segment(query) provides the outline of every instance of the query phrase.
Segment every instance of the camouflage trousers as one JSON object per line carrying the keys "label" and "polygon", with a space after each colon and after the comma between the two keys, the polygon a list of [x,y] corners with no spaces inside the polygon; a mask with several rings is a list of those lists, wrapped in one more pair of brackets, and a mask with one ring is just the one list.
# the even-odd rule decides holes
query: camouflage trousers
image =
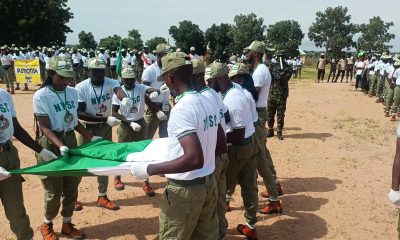
{"label": "camouflage trousers", "polygon": [[286,108],[287,97],[283,98],[269,98],[268,101],[268,126],[271,130],[274,126],[275,120],[275,114],[277,118],[277,124],[278,130],[282,130],[284,126],[284,120]]}

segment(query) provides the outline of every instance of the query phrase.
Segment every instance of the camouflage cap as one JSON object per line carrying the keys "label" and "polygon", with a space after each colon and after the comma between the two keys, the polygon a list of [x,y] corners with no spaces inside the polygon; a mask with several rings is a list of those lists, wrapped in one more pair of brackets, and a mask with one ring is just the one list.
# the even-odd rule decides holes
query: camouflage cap
{"label": "camouflage cap", "polygon": [[65,51],[65,47],[62,47],[58,50],[62,51]]}
{"label": "camouflage cap", "polygon": [[50,58],[49,63],[49,68],[50,70],[54,70],[58,75],[60,75],[64,77],[74,78],[75,77],[75,73],[73,70],[70,60],[64,57],[63,57],[54,56]]}
{"label": "camouflage cap", "polygon": [[130,79],[131,78],[136,78],[136,73],[133,68],[129,66],[130,67],[124,67],[126,68],[122,69],[121,73],[121,77],[124,78]]}
{"label": "camouflage cap", "polygon": [[193,45],[191,48],[190,46],[190,51],[195,51],[195,47]]}
{"label": "camouflage cap", "polygon": [[215,62],[211,64],[205,69],[205,79],[206,81],[211,78],[215,78],[223,76],[228,74],[229,71],[227,66],[225,64],[217,62]]}
{"label": "camouflage cap", "polygon": [[235,76],[238,75],[245,74],[249,74],[249,71],[248,66],[242,63],[237,63],[239,64],[234,64],[231,69],[228,75],[230,78]]}
{"label": "camouflage cap", "polygon": [[177,52],[174,52],[170,53],[166,54],[168,55],[163,56],[161,60],[162,62],[162,74],[164,74],[169,71],[176,68],[186,65],[192,65],[192,63],[189,58],[185,53]]}
{"label": "camouflage cap", "polygon": [[106,65],[104,60],[101,58],[93,58],[89,60],[88,67],[90,69],[106,69]]}
{"label": "camouflage cap", "polygon": [[160,43],[162,44],[158,44],[156,47],[155,53],[159,54],[162,53],[169,53],[171,49],[169,45],[164,43]]}
{"label": "camouflage cap", "polygon": [[398,67],[400,67],[400,60],[398,59],[394,62],[393,66]]}
{"label": "camouflage cap", "polygon": [[201,61],[196,59],[192,59],[191,62],[192,60],[193,69],[193,73],[191,74],[195,75],[198,74],[206,72],[205,71],[205,67],[204,62]]}
{"label": "camouflage cap", "polygon": [[105,50],[105,48],[104,47],[100,47],[99,50]]}
{"label": "camouflage cap", "polygon": [[266,47],[264,43],[259,41],[254,41],[250,44],[251,45],[247,47],[243,50],[247,50],[256,52],[260,53],[264,53],[266,49]]}

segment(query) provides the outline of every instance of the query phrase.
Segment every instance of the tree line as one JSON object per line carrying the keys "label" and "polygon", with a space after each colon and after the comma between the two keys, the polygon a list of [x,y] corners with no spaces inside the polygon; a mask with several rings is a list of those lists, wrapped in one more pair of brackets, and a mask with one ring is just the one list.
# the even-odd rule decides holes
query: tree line
{"label": "tree line", "polygon": [[[264,41],[269,50],[280,50],[291,56],[297,56],[299,47],[305,35],[302,31],[299,23],[294,20],[285,20],[266,26],[263,18],[253,13],[236,15],[233,20],[233,24],[228,23],[214,24],[204,31],[196,24],[188,20],[181,21],[177,26],[173,25],[169,29],[169,33],[177,46],[187,53],[192,45],[201,54],[208,51],[216,58],[220,58],[223,54],[239,53],[254,40]],[[66,25],[73,16],[66,4],[67,0],[37,0],[33,1],[21,0],[17,1],[11,0],[2,0],[0,4],[0,20],[3,24],[0,30],[0,45],[8,44],[40,46],[63,45],[66,40],[66,34],[73,31]],[[388,31],[393,26],[393,22],[386,22],[378,16],[372,17],[367,24],[353,24],[347,8],[340,6],[338,7],[329,7],[324,11],[317,11],[315,20],[308,29],[308,38],[318,47],[323,48],[327,55],[337,58],[342,56],[343,52],[353,49],[379,53],[390,50],[392,46],[388,44],[396,36]],[[146,44],[152,50],[158,43],[167,43],[167,39],[157,36],[145,42],[137,29],[129,30],[126,38],[115,34],[101,39],[97,42],[91,32],[82,31],[78,34],[79,42],[78,47],[89,49],[95,49],[99,46],[111,49],[117,49],[121,40],[123,48],[140,49]]]}

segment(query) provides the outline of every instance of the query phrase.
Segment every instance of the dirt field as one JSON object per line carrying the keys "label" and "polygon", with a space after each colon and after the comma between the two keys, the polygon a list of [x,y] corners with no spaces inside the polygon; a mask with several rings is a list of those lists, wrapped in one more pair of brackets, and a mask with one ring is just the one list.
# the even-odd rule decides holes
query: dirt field
{"label": "dirt field", "polygon": [[[355,92],[350,84],[328,83],[316,84],[309,80],[292,80],[284,133],[285,141],[279,141],[275,138],[268,140],[268,146],[272,154],[284,192],[281,198],[284,210],[283,215],[266,216],[260,215],[257,227],[259,239],[298,239],[302,240],[321,239],[397,239],[396,234],[397,215],[396,209],[389,201],[387,196],[391,183],[391,166],[394,155],[397,123],[393,123],[383,116],[382,105],[374,103],[375,99],[368,98],[359,92]],[[90,239],[157,239],[159,206],[165,182],[161,177],[152,177],[151,182],[157,193],[156,197],[150,199],[142,194],[141,183],[133,181],[132,177],[125,176],[126,190],[118,192],[110,186],[108,196],[121,206],[121,210],[113,212],[96,207],[97,185],[96,178],[84,178],[80,186],[79,198],[84,204],[84,209],[74,214],[73,223],[84,229]],[[43,189],[38,178],[34,176],[25,176],[24,188],[25,204],[35,232],[35,239],[41,239],[39,228],[43,220]],[[18,92],[14,97],[19,121],[33,135],[32,93]],[[227,214],[229,224],[226,239],[245,239],[236,233],[236,225],[243,222],[243,210],[239,188],[235,194],[233,203],[234,211]],[[35,164],[33,152],[16,141],[23,167]],[[2,208],[0,208],[0,239],[14,239],[9,227]],[[60,216],[55,219],[55,230],[60,233],[61,221]],[[260,191],[265,189],[259,179]],[[263,204],[262,198],[259,205]]]}

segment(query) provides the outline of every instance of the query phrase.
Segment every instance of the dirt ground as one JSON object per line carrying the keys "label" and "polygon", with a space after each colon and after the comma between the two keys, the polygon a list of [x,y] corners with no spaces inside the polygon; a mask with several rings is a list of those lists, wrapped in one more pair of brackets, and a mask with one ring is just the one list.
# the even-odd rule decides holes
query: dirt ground
{"label": "dirt ground", "polygon": [[[260,215],[257,227],[259,239],[299,239],[303,240],[324,239],[396,239],[397,211],[387,198],[391,183],[391,167],[394,155],[396,137],[395,132],[398,123],[394,123],[383,117],[382,105],[374,103],[375,99],[368,98],[359,92],[355,92],[350,84],[328,83],[317,84],[310,80],[291,80],[284,134],[286,140],[269,139],[268,144],[285,194],[281,198],[284,210],[282,215]],[[89,239],[157,239],[159,206],[165,182],[161,177],[151,177],[152,186],[157,190],[154,198],[145,197],[141,189],[141,183],[135,182],[130,176],[125,176],[126,189],[120,192],[116,191],[110,185],[108,196],[121,206],[121,210],[113,212],[96,207],[97,191],[96,178],[84,178],[79,189],[79,200],[83,202],[85,208],[74,215],[73,222],[78,227],[84,229]],[[35,234],[35,239],[41,239],[39,228],[43,220],[43,189],[37,176],[25,176],[24,189],[25,203]],[[18,92],[14,97],[18,118],[22,125],[33,135],[32,92]],[[239,189],[236,190],[233,203],[234,211],[227,213],[229,228],[225,239],[245,239],[235,231],[236,224],[243,223],[243,209]],[[18,148],[23,167],[35,164],[34,153],[14,140]],[[0,208],[0,239],[14,239],[9,227],[2,208]],[[61,217],[57,216],[54,226],[56,231],[60,233]],[[259,189],[264,190],[261,179],[259,179]],[[265,202],[260,198],[260,207]]]}

